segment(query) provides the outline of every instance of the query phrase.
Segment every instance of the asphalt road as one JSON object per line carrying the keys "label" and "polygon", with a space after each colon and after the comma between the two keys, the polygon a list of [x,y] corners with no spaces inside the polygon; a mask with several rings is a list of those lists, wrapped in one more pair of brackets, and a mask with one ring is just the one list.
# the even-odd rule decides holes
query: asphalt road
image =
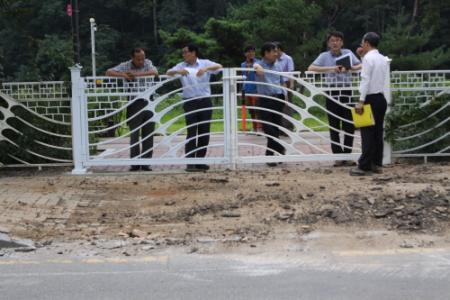
{"label": "asphalt road", "polygon": [[0,258],[0,299],[177,299],[359,299],[450,299],[450,249],[403,249],[394,252],[343,252],[310,254],[294,253],[284,253],[236,255],[218,255],[188,254],[169,252],[139,257],[87,258],[49,258],[30,255],[25,258],[18,257]]}

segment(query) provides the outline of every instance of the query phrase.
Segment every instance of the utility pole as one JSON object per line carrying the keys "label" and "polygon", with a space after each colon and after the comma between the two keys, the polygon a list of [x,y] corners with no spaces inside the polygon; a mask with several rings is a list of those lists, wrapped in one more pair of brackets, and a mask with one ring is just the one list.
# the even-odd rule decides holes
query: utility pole
{"label": "utility pole", "polygon": [[74,60],[75,64],[77,64],[81,65],[80,50],[80,46],[79,25],[79,11],[78,0],[71,0],[73,9],[74,16],[73,20],[74,24],[74,38],[73,36],[74,42]]}
{"label": "utility pole", "polygon": [[97,27],[94,18],[90,18],[91,39],[91,48],[92,66],[92,75],[95,79],[96,75],[96,61],[95,38],[95,32],[97,31]]}
{"label": "utility pole", "polygon": [[153,16],[153,28],[154,40],[157,47],[158,47],[158,38],[157,21],[157,0],[153,0],[152,8]]}

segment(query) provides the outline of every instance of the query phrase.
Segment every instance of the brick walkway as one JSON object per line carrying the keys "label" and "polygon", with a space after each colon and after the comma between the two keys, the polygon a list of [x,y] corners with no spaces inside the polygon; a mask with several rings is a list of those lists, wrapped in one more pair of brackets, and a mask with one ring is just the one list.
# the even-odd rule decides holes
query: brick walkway
{"label": "brick walkway", "polygon": [[[329,136],[328,132],[309,133],[305,132],[300,134],[301,138],[308,142],[299,141],[294,144],[294,148],[298,151],[297,155],[302,153],[306,155],[317,154],[321,153],[320,149],[327,153],[331,153],[331,148],[329,142]],[[266,137],[252,133],[243,133],[238,136],[239,151],[240,157],[260,156],[264,155],[267,141]],[[100,155],[106,155],[109,153],[116,153],[107,158],[129,158],[129,151],[125,149],[129,146],[129,142],[128,138],[122,138],[111,143],[103,145],[99,150],[104,151]],[[207,157],[224,157],[224,147],[223,149],[224,137],[220,134],[212,134],[207,154]],[[110,166],[102,167],[93,167],[88,170],[94,173],[126,172],[130,168],[127,166]],[[155,147],[153,157],[156,158],[166,154],[169,148],[160,144],[161,136],[156,136],[154,142]],[[185,165],[160,165],[151,167],[155,172],[173,171],[181,171],[185,169]],[[330,165],[331,161],[326,162],[299,162],[294,165],[303,165],[307,166],[322,165]],[[260,168],[266,166],[263,164],[247,164],[238,166],[239,169],[246,168]],[[178,136],[172,142],[172,144],[183,143],[185,136]],[[214,169],[224,169],[230,167],[226,165],[214,164],[210,166]],[[184,148],[181,146],[181,150],[177,152],[177,157],[182,157]],[[281,138],[288,143],[293,143],[287,136]],[[354,146],[359,147],[359,140],[357,140]]]}

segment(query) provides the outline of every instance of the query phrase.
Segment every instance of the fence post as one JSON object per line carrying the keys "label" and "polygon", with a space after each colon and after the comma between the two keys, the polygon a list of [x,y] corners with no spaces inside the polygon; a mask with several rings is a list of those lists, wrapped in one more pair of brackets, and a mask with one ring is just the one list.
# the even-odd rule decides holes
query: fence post
{"label": "fence post", "polygon": [[[390,72],[390,66],[392,59],[386,57],[387,61],[388,67],[387,77],[385,81],[384,95],[387,102],[387,108],[386,115],[390,112],[391,108],[392,100],[391,79]],[[383,164],[391,164],[392,162],[392,147],[390,143],[385,140],[384,139],[383,160]]]}
{"label": "fence post", "polygon": [[228,73],[230,78],[229,83],[229,102],[230,112],[229,116],[230,122],[230,139],[231,145],[230,143],[231,153],[231,166],[234,171],[237,167],[237,160],[239,156],[238,143],[238,132],[239,128],[238,123],[237,98],[238,93],[237,80],[237,73],[235,68],[231,68]]}
{"label": "fence post", "polygon": [[230,114],[231,110],[230,106],[231,102],[230,95],[230,68],[224,68],[222,72],[222,79],[223,85],[222,89],[223,95],[223,109],[224,131],[224,157],[226,157],[229,163],[232,169],[232,154],[231,131],[231,118]]}
{"label": "fence post", "polygon": [[78,175],[85,174],[87,170],[83,163],[83,154],[84,152],[83,145],[84,147],[82,127],[83,129],[83,109],[85,109],[83,106],[84,101],[82,101],[83,94],[83,83],[81,77],[81,71],[82,67],[80,65],[76,65],[70,68],[71,73],[72,91],[71,105],[72,127],[72,147],[74,167],[71,174]]}

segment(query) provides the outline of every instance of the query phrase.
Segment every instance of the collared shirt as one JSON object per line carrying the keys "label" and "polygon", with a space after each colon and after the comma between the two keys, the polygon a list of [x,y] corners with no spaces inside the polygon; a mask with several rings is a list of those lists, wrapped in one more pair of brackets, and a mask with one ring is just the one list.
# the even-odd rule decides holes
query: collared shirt
{"label": "collared shirt", "polygon": [[[268,83],[276,86],[261,85],[257,85],[257,90],[258,94],[269,95],[276,95],[283,94],[283,89],[279,86],[283,84],[288,80],[284,77],[276,74],[268,73],[264,73],[262,76],[256,75],[256,81],[261,82]],[[257,63],[265,69],[279,72],[283,72],[282,67],[277,60],[271,64],[268,63],[263,59]]]}
{"label": "collared shirt", "polygon": [[185,69],[190,73],[187,75],[179,77],[183,87],[183,98],[186,99],[196,97],[211,96],[211,91],[209,82],[210,80],[210,75],[219,73],[221,70],[205,72],[201,77],[197,77],[197,73],[199,69],[205,68],[218,64],[214,62],[206,59],[197,59],[195,63],[191,64],[184,62],[179,63],[168,71],[179,71]]}
{"label": "collared shirt", "polygon": [[[244,87],[243,88],[246,94],[247,93],[257,93],[256,84],[250,83],[244,83]],[[242,74],[246,76],[245,82],[246,81],[255,81],[255,72],[253,71],[246,71]],[[255,63],[259,63],[259,60],[255,59],[253,62],[253,63],[248,64],[247,61],[242,62],[241,64],[241,68],[252,68],[253,70],[253,64]]]}
{"label": "collared shirt", "polygon": [[[341,54],[335,55],[330,51],[323,52],[313,61],[312,65],[322,67],[327,67],[336,66],[336,59],[341,56],[346,54],[350,54],[352,65],[353,66],[361,64],[361,61],[355,56],[351,50],[347,49],[341,49]],[[326,73],[325,77],[327,82],[331,86],[349,86],[351,82],[351,75],[348,71],[344,73]]]}
{"label": "collared shirt", "polygon": [[154,70],[156,71],[157,69],[153,64],[151,60],[147,59],[144,60],[144,65],[141,67],[136,67],[132,62],[132,60],[127,61],[120,64],[112,68],[113,71],[120,72],[136,71],[141,72],[145,72],[149,71]]}
{"label": "collared shirt", "polygon": [[283,52],[283,53],[278,60],[279,64],[280,64],[283,71],[284,72],[293,72],[295,68],[294,66],[294,62],[291,56],[290,56]]}
{"label": "collared shirt", "polygon": [[361,79],[359,90],[360,94],[360,101],[364,101],[367,95],[371,94],[384,93],[384,91],[388,69],[388,61],[386,57],[380,54],[377,49],[372,49],[364,56],[362,64]]}
{"label": "collared shirt", "polygon": [[[153,64],[151,60],[145,59],[142,67],[136,67],[132,62],[132,60],[120,63],[120,64],[112,68],[113,71],[120,72],[127,72],[131,71],[140,72],[147,72],[152,70],[157,71],[157,68]],[[136,93],[142,92],[153,84],[151,84],[152,81],[147,80],[143,77],[135,77],[134,81],[126,81],[124,86],[128,87],[128,92],[132,93]],[[130,99],[134,98],[130,95]]]}

